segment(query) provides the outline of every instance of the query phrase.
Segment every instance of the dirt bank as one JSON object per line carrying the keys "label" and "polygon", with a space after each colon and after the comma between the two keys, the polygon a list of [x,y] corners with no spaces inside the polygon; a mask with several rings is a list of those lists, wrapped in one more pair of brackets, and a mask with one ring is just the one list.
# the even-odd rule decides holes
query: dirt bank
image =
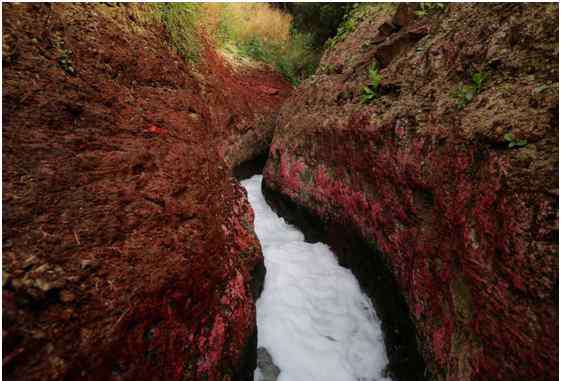
{"label": "dirt bank", "polygon": [[229,66],[204,37],[199,64],[188,64],[170,47],[165,27],[144,24],[134,6],[38,4],[3,4],[3,375],[9,379],[42,380],[76,379],[85,380],[176,380],[195,379],[222,380],[247,378],[252,369],[255,321],[251,274],[263,260],[252,226],[253,215],[244,194],[231,175],[232,166],[257,154],[270,140],[273,114],[291,89],[281,77],[270,70]]}

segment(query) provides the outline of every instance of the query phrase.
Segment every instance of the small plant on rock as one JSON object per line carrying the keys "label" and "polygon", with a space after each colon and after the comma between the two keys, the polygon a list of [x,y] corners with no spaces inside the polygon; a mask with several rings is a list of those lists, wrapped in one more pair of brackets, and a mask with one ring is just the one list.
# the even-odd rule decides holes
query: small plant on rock
{"label": "small plant on rock", "polygon": [[463,109],[473,98],[475,96],[475,92],[473,86],[471,85],[460,85],[457,90],[452,93],[452,97],[456,98],[457,102],[457,105],[459,109]]}
{"label": "small plant on rock", "polygon": [[481,89],[482,85],[485,80],[487,76],[484,72],[480,71],[482,72],[476,72],[473,74],[472,75],[472,81],[475,87],[476,93],[479,93]]}
{"label": "small plant on rock", "polygon": [[382,78],[380,74],[376,62],[368,70],[371,83],[368,85],[363,87],[361,95],[361,102],[365,104],[369,104],[373,102],[377,98],[380,96],[379,91],[380,85]]}
{"label": "small plant on rock", "polygon": [[418,9],[415,13],[418,17],[422,17],[430,14],[435,13],[438,11],[445,9],[446,5],[445,3],[435,3],[431,2],[429,3],[425,2],[421,2],[420,5],[420,9]]}
{"label": "small plant on rock", "polygon": [[472,101],[475,96],[481,92],[482,86],[487,76],[484,72],[475,72],[471,77],[471,83],[467,84],[463,84],[459,86],[457,90],[452,93],[452,97],[457,99],[457,105],[459,109],[463,109],[468,103]]}
{"label": "small plant on rock", "polygon": [[511,148],[519,147],[523,147],[527,145],[527,140],[525,139],[516,139],[513,134],[509,132],[504,135],[504,140],[509,143],[508,147]]}
{"label": "small plant on rock", "polygon": [[59,59],[59,63],[62,68],[66,73],[71,74],[75,74],[75,70],[72,63],[71,58],[73,53],[72,50],[68,49],[61,49],[61,53]]}

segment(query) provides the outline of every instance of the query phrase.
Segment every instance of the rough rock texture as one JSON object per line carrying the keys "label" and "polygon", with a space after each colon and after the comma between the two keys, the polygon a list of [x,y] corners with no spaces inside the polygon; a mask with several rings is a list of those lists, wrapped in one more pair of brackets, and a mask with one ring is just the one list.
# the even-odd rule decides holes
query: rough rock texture
{"label": "rough rock texture", "polygon": [[[200,65],[189,65],[168,45],[165,27],[142,22],[142,7],[83,4],[3,4],[3,374],[6,379],[31,380],[191,380],[250,379],[256,359],[254,288],[252,273],[263,267],[260,247],[252,227],[253,214],[243,190],[231,176],[231,166],[254,155],[255,148],[238,142],[265,144],[273,125],[255,122],[269,120],[291,88],[280,76],[267,70],[233,71],[203,38]],[[228,145],[238,143],[235,157],[228,153]]]}
{"label": "rough rock texture", "polygon": [[[426,16],[416,16],[411,9],[401,5],[392,18],[373,8],[343,40],[323,56],[319,71],[292,94],[282,107],[264,175],[267,188],[281,192],[326,220],[357,227],[364,239],[382,252],[401,289],[418,332],[421,349],[435,380],[521,380],[557,378],[558,360],[558,10],[557,4],[450,4],[443,10],[431,9]],[[460,84],[472,81],[473,72],[484,71],[487,75],[480,92],[461,109],[452,94]],[[379,98],[369,105],[360,103],[360,90],[369,83],[367,67],[377,61],[382,79]],[[519,142],[522,147],[510,147],[504,136],[510,131]]]}

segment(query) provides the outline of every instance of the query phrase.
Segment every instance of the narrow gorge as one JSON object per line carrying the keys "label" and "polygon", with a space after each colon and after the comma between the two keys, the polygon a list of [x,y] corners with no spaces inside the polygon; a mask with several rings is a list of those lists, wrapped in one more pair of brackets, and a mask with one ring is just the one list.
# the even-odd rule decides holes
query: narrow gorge
{"label": "narrow gorge", "polygon": [[3,3],[2,86],[2,368],[6,380],[376,381],[510,381],[559,379],[558,147],[559,9],[557,3],[228,3]]}
{"label": "narrow gorge", "polygon": [[[242,182],[248,193],[248,197],[255,214],[255,230],[260,241],[265,260],[266,274],[263,293],[257,303],[258,351],[258,371],[256,379],[273,379],[270,368],[278,368],[277,372],[283,374],[283,379],[298,380],[322,379],[326,380],[386,379],[383,375],[388,364],[380,322],[370,300],[361,290],[357,281],[349,270],[339,266],[336,258],[326,244],[305,242],[303,233],[287,223],[269,207],[261,190],[262,176],[256,175]],[[266,357],[268,352],[277,364],[261,364]]]}

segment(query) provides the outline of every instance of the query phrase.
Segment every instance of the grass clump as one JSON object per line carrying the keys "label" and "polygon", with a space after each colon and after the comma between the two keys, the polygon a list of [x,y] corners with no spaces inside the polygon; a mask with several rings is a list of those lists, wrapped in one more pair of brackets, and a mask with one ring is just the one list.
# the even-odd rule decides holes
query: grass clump
{"label": "grass clump", "polygon": [[368,85],[363,87],[361,94],[361,102],[364,104],[369,104],[379,97],[379,90],[382,78],[380,74],[376,63],[374,63],[368,70],[370,82]]}
{"label": "grass clump", "polygon": [[267,63],[273,66],[288,80],[295,86],[302,80],[312,74],[315,70],[319,61],[319,55],[311,48],[309,39],[307,35],[295,33],[288,44],[277,44],[255,38],[246,42],[240,43],[239,47],[242,53],[250,57]]}
{"label": "grass clump", "polygon": [[226,4],[219,4],[213,8],[219,12],[219,26],[223,42],[240,41],[238,42],[249,41],[258,38],[263,41],[281,43],[286,43],[290,37],[290,30],[292,19],[290,15],[273,8],[267,4],[257,3],[248,3],[244,4],[236,3],[228,3]]}

